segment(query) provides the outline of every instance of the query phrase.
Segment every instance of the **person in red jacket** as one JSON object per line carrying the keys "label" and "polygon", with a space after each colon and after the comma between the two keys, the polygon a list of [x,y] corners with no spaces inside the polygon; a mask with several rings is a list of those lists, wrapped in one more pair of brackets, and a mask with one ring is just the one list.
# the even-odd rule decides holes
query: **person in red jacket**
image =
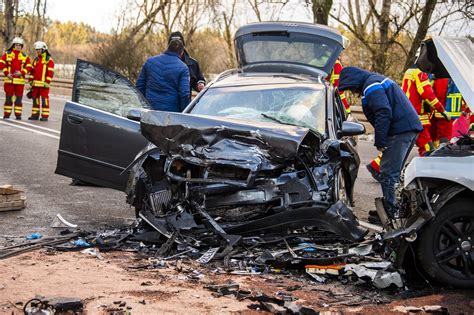
{"label": "person in red jacket", "polygon": [[[338,58],[331,72],[331,74],[325,79],[328,81],[335,87],[339,87],[339,80],[340,74],[343,68],[342,63],[341,63],[339,58]],[[350,106],[347,101],[345,94],[343,91],[339,91],[339,94],[342,102],[345,108],[347,114],[350,114]]]}
{"label": "person in red jacket", "polygon": [[[16,119],[20,121],[22,114],[22,99],[24,90],[25,78],[26,74],[31,71],[32,66],[29,58],[22,50],[24,43],[22,38],[16,37],[15,36],[10,47],[2,56],[0,60],[0,70],[2,70],[5,76],[4,81],[5,100],[4,107],[4,114],[3,118],[5,119],[9,118],[13,109],[15,114]],[[15,103],[13,107],[13,98],[15,95]]]}
{"label": "person in red jacket", "polygon": [[[46,43],[39,41],[34,44],[37,55],[33,62],[32,78],[30,77],[32,88],[32,94],[33,102],[32,113],[28,120],[36,120],[47,121],[49,116],[49,89],[54,73],[54,62],[48,50]],[[41,100],[41,110],[40,108],[40,98]],[[41,118],[39,118],[40,112],[41,111]]]}

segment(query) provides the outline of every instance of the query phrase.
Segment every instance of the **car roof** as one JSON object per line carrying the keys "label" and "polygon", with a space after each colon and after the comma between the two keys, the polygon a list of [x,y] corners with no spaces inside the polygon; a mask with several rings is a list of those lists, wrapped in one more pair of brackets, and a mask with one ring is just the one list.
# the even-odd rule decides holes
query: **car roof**
{"label": "car roof", "polygon": [[317,35],[329,38],[338,42],[345,48],[345,42],[344,38],[339,31],[333,28],[324,25],[301,22],[283,22],[280,21],[276,22],[261,22],[251,23],[240,27],[235,34],[234,39],[244,35],[253,33],[281,31],[305,33],[315,35]]}
{"label": "car roof", "polygon": [[218,79],[212,84],[211,88],[220,87],[240,86],[253,85],[260,85],[293,84],[301,84],[308,85],[306,84],[316,85],[320,88],[324,88],[324,83],[318,78],[308,76],[288,74],[284,73],[259,73],[253,72],[249,73],[241,72],[240,73],[232,74],[226,76],[220,79]]}

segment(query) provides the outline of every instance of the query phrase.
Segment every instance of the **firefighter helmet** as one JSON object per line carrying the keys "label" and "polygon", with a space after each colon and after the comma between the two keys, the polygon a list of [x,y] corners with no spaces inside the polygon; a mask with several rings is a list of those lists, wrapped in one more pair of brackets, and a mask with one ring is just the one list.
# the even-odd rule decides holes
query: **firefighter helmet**
{"label": "firefighter helmet", "polygon": [[34,48],[35,50],[39,49],[48,50],[48,48],[45,42],[39,41],[38,41],[34,43]]}
{"label": "firefighter helmet", "polygon": [[19,44],[23,46],[24,44],[24,43],[23,39],[19,37],[14,37],[16,38],[13,38],[11,46],[16,45],[14,44]]}

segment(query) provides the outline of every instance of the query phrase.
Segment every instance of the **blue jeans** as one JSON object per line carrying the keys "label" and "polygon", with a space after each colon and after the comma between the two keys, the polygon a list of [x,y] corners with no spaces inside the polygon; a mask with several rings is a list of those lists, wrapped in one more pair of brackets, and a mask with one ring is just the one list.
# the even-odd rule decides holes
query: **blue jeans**
{"label": "blue jeans", "polygon": [[384,200],[385,209],[388,215],[392,218],[396,210],[395,186],[399,181],[401,172],[417,137],[418,133],[414,131],[395,135],[388,136],[386,149],[384,150],[380,165],[380,179]]}

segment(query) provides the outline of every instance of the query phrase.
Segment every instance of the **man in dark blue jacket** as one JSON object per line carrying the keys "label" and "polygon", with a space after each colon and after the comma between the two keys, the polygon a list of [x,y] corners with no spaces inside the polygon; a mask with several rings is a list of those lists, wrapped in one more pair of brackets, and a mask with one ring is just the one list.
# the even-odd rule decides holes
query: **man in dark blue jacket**
{"label": "man in dark blue jacket", "polygon": [[172,40],[169,44],[167,51],[159,55],[149,58],[143,65],[136,83],[136,87],[145,97],[149,102],[152,108],[156,110],[179,112],[183,111],[190,101],[190,77],[188,67],[180,60],[180,56],[183,54],[184,46],[180,40]]}
{"label": "man in dark blue jacket", "polygon": [[388,216],[393,218],[396,212],[395,184],[399,182],[401,171],[419,132],[423,129],[417,114],[405,94],[399,86],[391,80],[379,74],[370,72],[354,67],[345,67],[340,74],[339,90],[349,90],[362,95],[362,108],[365,115],[375,130],[375,145],[378,151],[383,152],[383,157],[380,167],[380,181],[384,198],[384,206]]}
{"label": "man in dark blue jacket", "polygon": [[[181,56],[181,60],[187,65],[190,73],[190,87],[197,92],[200,92],[204,87],[206,82],[197,60],[189,56],[189,54],[184,47],[184,51]],[[183,37],[182,33],[178,31],[179,32],[172,32],[169,37],[169,42],[174,39],[180,39],[186,48],[186,44]]]}

